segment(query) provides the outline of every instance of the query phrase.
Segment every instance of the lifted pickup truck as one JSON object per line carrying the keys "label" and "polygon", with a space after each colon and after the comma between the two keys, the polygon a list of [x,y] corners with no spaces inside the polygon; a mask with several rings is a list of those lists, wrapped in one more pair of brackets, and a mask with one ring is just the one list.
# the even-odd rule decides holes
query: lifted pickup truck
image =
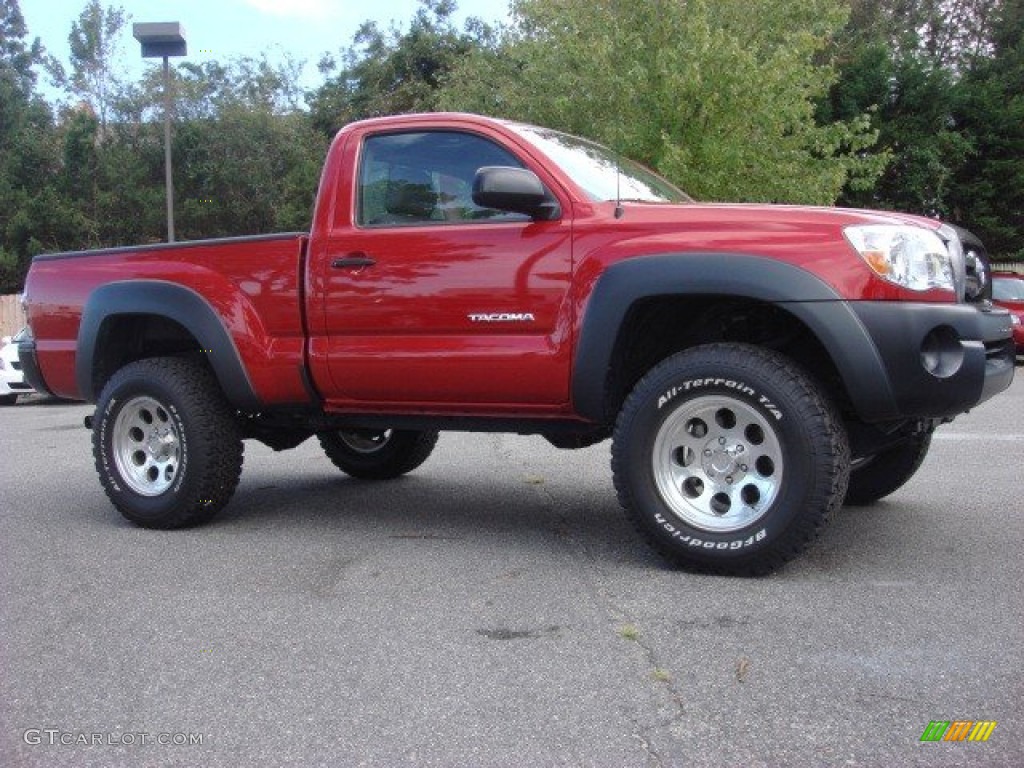
{"label": "lifted pickup truck", "polygon": [[38,390],[96,403],[90,425],[96,469],[108,497],[126,518],[144,527],[171,528],[203,523],[229,502],[239,480],[245,438],[286,450],[316,435],[333,464],[355,478],[381,480],[411,472],[428,458],[441,430],[500,431],[542,435],[559,448],[576,448],[613,437],[612,468],[619,500],[641,534],[662,554],[685,568],[728,573],[766,573],[802,551],[840,505],[869,503],[899,488],[922,464],[935,427],[1009,387],[1015,370],[1010,315],[987,302],[984,262],[966,256],[961,232],[940,222],[890,213],[786,206],[697,204],[663,179],[595,144],[542,128],[458,113],[374,119],[349,125],[337,134],[326,159],[310,232],[38,256],[26,280],[26,303],[32,337],[19,348],[29,379]]}

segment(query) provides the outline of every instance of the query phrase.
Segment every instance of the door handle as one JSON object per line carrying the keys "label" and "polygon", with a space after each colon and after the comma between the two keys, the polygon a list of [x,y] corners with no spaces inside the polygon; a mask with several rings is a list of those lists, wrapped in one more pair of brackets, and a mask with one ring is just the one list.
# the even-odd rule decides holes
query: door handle
{"label": "door handle", "polygon": [[363,252],[353,252],[344,257],[336,259],[331,263],[331,267],[335,269],[358,269],[373,266],[377,263],[375,260]]}

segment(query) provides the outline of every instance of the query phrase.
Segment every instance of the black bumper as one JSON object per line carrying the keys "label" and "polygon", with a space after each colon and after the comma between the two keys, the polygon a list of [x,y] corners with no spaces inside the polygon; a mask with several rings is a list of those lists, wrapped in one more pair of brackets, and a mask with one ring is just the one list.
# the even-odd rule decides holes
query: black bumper
{"label": "black bumper", "polygon": [[1013,379],[1015,358],[1010,316],[1005,310],[968,305],[945,305],[878,302],[853,302],[848,305],[863,330],[863,339],[850,338],[840,354],[863,371],[874,370],[887,385],[864,389],[850,388],[851,398],[856,409],[867,422],[895,418],[946,418],[965,412],[1009,387]]}
{"label": "black bumper", "polygon": [[36,354],[36,347],[34,339],[25,339],[19,342],[19,357],[22,367],[25,380],[37,393],[52,396],[52,392],[47,387],[40,371]]}

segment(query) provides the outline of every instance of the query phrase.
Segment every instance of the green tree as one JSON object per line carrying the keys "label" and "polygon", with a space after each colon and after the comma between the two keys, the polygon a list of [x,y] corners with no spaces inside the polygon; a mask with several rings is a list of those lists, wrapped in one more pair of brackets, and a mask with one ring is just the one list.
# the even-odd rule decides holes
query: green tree
{"label": "green tree", "polygon": [[325,55],[319,64],[320,71],[327,79],[322,86],[309,95],[312,118],[316,128],[327,136],[333,136],[342,125],[357,119],[382,115],[436,110],[440,85],[457,62],[492,36],[492,29],[478,20],[470,19],[461,32],[453,25],[452,17],[457,7],[453,0],[420,0],[420,6],[406,30],[394,25],[385,32],[374,22],[366,22],[358,30],[351,45],[341,53],[340,61],[331,55]]}
{"label": "green tree", "polygon": [[116,75],[119,50],[119,35],[130,18],[121,7],[106,7],[98,0],[89,0],[78,19],[73,22],[69,36],[71,74],[67,75],[59,64],[53,64],[52,71],[55,81],[79,99],[88,103],[98,116],[101,129],[106,128],[112,103],[119,86],[119,80]]}
{"label": "green tree", "polygon": [[939,66],[917,51],[897,56],[885,41],[877,38],[861,45],[846,57],[840,80],[820,106],[819,119],[841,120],[869,112],[879,135],[878,148],[892,158],[873,188],[846,188],[839,201],[847,205],[889,208],[929,215],[949,216],[949,193],[958,169],[971,150],[971,140],[956,125],[953,114],[956,80],[952,71]]}
{"label": "green tree", "polygon": [[39,40],[27,41],[28,31],[16,0],[0,0],[0,293],[12,293],[21,289],[30,258],[51,242],[61,211],[49,186],[55,176],[59,157],[51,110],[35,92],[36,68],[42,64],[44,52]]}
{"label": "green tree", "polygon": [[[0,0],[0,282],[5,292],[20,290],[31,256],[41,252],[161,241],[164,231],[164,207],[162,79],[158,66],[150,69],[137,84],[121,82],[114,75],[114,39],[125,17],[92,1],[72,27],[72,74],[61,82],[81,100],[62,108],[58,120],[34,90],[36,69],[43,64],[44,52],[39,42],[30,43],[16,0]],[[188,239],[308,228],[326,140],[312,130],[309,117],[299,109],[298,64],[290,59],[278,65],[261,56],[226,62],[186,63],[171,70],[176,110],[173,142],[178,229]]]}
{"label": "green tree", "polygon": [[864,115],[820,125],[815,120],[815,104],[833,82],[834,68],[822,57],[826,43],[843,25],[847,13],[837,0],[639,0],[629,3],[613,0],[519,0],[513,4],[514,19],[495,44],[461,58],[443,90],[440,106],[533,121],[600,140],[655,168],[699,198],[714,199],[832,203],[845,184],[870,185],[885,162],[868,151],[875,138]]}
{"label": "green tree", "polygon": [[[196,239],[308,228],[314,195],[326,141],[313,133],[307,116],[298,110],[297,64],[290,60],[275,65],[264,57],[228,61],[184,62],[171,70],[174,111],[173,143],[176,225],[180,239]],[[95,132],[90,140],[84,108],[64,121],[65,189],[80,215],[76,227],[91,246],[157,242],[164,238],[163,79],[160,67],[151,67],[138,82],[119,88],[111,106],[111,120],[99,141]]]}
{"label": "green tree", "polygon": [[842,203],[891,208],[950,218],[976,230],[994,253],[1012,253],[1021,249],[1021,199],[1024,170],[1021,51],[1020,40],[1024,23],[1020,0],[857,0],[845,31],[838,37],[832,53],[840,64],[840,77],[818,110],[821,119],[845,119],[870,109],[879,134],[879,147],[890,154],[893,160],[872,190],[844,190]]}
{"label": "green tree", "polygon": [[[185,62],[178,66],[173,84],[174,92],[174,107],[177,119],[185,121],[194,119],[216,117],[223,109],[236,107],[276,115],[299,113],[303,95],[298,85],[302,63],[288,56],[280,63],[272,63],[265,54],[258,57],[239,57],[225,64],[217,61],[207,61],[200,64]],[[143,87],[150,92],[162,92],[162,71],[154,67],[146,76]]]}
{"label": "green tree", "polygon": [[977,58],[970,70],[966,72],[955,93],[954,115],[958,129],[971,138],[972,150],[960,167],[950,195],[950,205],[959,218],[978,231],[991,252],[997,256],[1024,259],[1024,0],[1005,0],[993,21],[990,56]]}
{"label": "green tree", "polygon": [[176,167],[176,188],[179,198],[179,228],[183,239],[302,230],[309,228],[325,142],[312,131],[303,115],[275,115],[237,105],[224,106],[217,117],[193,120],[179,126],[175,139]]}
{"label": "green tree", "polygon": [[42,46],[37,37],[30,45],[26,40],[27,28],[17,0],[0,0],[0,80],[5,88],[3,105],[9,108],[11,99],[18,95],[25,101],[31,97],[36,80],[34,68],[41,61],[43,54]]}
{"label": "green tree", "polygon": [[[174,76],[175,101],[178,118],[174,137],[175,181],[180,236],[189,239],[308,229],[327,139],[314,132],[308,115],[299,109],[300,93],[297,87],[298,64],[290,59],[274,65],[265,58],[244,57],[225,63],[182,64]],[[153,107],[158,101],[162,86],[154,76],[144,81],[134,112],[158,114]]]}
{"label": "green tree", "polygon": [[63,131],[63,160],[60,177],[61,189],[66,197],[76,203],[80,213],[78,220],[82,228],[82,236],[87,244],[94,247],[101,244],[98,235],[98,197],[102,180],[99,176],[100,160],[98,148],[99,122],[90,109],[83,107],[67,113]]}

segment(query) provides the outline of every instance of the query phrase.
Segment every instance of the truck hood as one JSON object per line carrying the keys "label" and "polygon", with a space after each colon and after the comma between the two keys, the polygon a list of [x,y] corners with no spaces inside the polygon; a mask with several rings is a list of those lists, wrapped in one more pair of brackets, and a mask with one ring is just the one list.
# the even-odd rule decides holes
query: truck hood
{"label": "truck hood", "polygon": [[909,224],[937,231],[944,222],[926,217],[896,212],[834,207],[764,204],[715,203],[659,204],[623,202],[624,219],[654,225],[703,219],[742,226],[746,223],[775,224],[789,227],[804,226],[838,228],[858,224]]}
{"label": "truck hood", "polygon": [[762,257],[785,262],[816,275],[835,289],[837,295],[882,300],[949,301],[948,291],[913,293],[878,278],[856,252],[845,236],[844,229],[854,225],[911,225],[938,231],[943,223],[927,218],[896,213],[831,207],[749,204],[658,204],[623,202],[620,216],[615,215],[616,203],[612,201],[594,206],[594,228],[584,225],[578,233],[577,252],[581,264],[592,259],[606,265],[619,260],[655,254],[688,253],[711,253]]}

